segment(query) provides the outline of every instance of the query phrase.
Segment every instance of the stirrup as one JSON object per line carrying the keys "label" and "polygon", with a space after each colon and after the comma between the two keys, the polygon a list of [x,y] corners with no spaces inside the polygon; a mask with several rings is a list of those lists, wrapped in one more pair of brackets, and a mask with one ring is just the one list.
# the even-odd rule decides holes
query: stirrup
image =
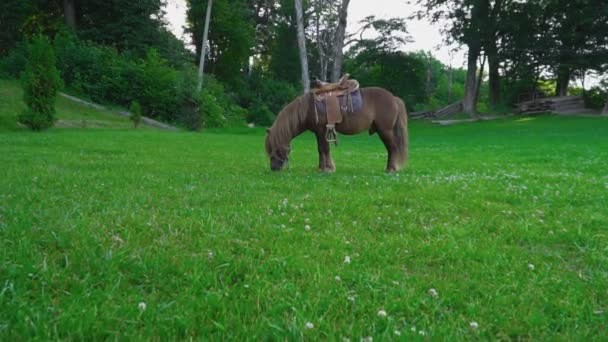
{"label": "stirrup", "polygon": [[338,145],[337,138],[337,133],[335,129],[335,125],[326,125],[327,131],[326,135],[326,139],[329,143],[333,143],[337,146]]}

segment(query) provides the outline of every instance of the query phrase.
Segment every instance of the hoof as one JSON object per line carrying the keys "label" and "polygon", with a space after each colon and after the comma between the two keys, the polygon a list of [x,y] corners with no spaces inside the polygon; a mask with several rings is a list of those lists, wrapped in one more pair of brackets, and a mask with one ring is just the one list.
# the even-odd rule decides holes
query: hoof
{"label": "hoof", "polygon": [[319,170],[320,172],[329,173],[334,173],[336,169],[334,168],[336,167],[320,167]]}
{"label": "hoof", "polygon": [[399,168],[391,167],[388,168],[384,171],[387,173],[395,173],[399,171]]}

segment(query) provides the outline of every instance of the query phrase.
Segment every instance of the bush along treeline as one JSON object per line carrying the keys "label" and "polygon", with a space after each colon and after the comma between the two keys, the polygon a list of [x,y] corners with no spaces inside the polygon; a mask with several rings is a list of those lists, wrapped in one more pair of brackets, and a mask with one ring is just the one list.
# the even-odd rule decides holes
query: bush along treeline
{"label": "bush along treeline", "polygon": [[[137,58],[126,52],[120,53],[114,48],[81,41],[68,31],[55,35],[52,48],[57,60],[56,65],[67,90],[95,101],[128,107],[135,101],[139,102],[143,115],[170,123],[179,124],[191,129],[199,129],[204,126],[213,127],[244,124],[247,117],[247,111],[240,107],[212,76],[206,74],[206,86],[203,92],[196,92],[197,73],[193,64],[185,64],[180,68],[173,67],[154,49],[149,49],[143,58]],[[8,76],[18,77],[26,67],[28,44],[20,44],[1,62],[3,73]]]}
{"label": "bush along treeline", "polygon": [[[258,125],[270,125],[281,108],[299,94],[299,90],[288,82],[274,80],[257,71],[252,71],[247,75],[243,76],[240,89],[236,92],[210,74],[205,74],[205,86],[201,92],[196,90],[198,76],[194,63],[184,63],[179,69],[162,57],[156,49],[149,49],[145,55],[140,58],[127,51],[121,53],[114,48],[80,40],[67,29],[54,36],[53,44],[48,47],[56,57],[56,64],[67,91],[71,92],[96,102],[117,105],[127,108],[135,101],[140,104],[142,115],[195,130],[207,127],[243,126],[247,123],[254,123]],[[25,42],[15,46],[6,57],[0,59],[0,73],[7,77],[19,78],[27,66],[29,43]]]}

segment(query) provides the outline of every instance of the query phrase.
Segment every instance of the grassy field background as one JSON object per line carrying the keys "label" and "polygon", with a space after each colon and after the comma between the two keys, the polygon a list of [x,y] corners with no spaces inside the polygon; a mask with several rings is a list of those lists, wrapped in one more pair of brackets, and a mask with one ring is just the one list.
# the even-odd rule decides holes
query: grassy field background
{"label": "grassy field background", "polygon": [[[294,141],[289,171],[271,174],[263,149],[263,129],[216,130],[199,133],[131,130],[127,121],[119,117],[112,129],[54,129],[38,135],[19,128],[9,118],[19,100],[2,97],[0,104],[0,308],[0,340],[55,339],[139,339],[334,340],[372,337],[376,340],[530,339],[539,340],[603,340],[608,333],[608,122],[607,118],[542,117],[509,119],[444,127],[414,121],[410,126],[411,159],[408,168],[396,175],[383,174],[386,152],[377,136],[341,137],[341,146],[332,150],[338,171],[334,175],[317,173],[316,142],[308,133]],[[60,118],[86,110],[79,107],[70,111],[60,99]],[[102,121],[106,120],[104,113],[89,113]]]}

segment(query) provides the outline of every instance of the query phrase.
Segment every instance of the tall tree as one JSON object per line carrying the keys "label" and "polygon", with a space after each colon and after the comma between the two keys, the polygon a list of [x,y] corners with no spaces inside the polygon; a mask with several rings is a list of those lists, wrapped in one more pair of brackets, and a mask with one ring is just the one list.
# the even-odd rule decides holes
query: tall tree
{"label": "tall tree", "polygon": [[344,42],[345,38],[345,34],[347,23],[348,7],[350,0],[342,0],[339,11],[338,18],[338,24],[335,35],[334,50],[334,56],[331,77],[332,82],[337,81],[341,77],[341,73],[343,57]]}
{"label": "tall tree", "polygon": [[466,113],[474,115],[476,111],[476,99],[475,92],[477,64],[482,48],[482,31],[488,18],[489,0],[418,0],[418,3],[424,6],[425,10],[418,13],[419,17],[427,16],[435,23],[445,19],[446,25],[445,32],[447,32],[446,40],[450,43],[454,41],[461,43],[467,46],[468,50],[467,59],[467,79],[465,87],[465,93],[463,101],[463,108]]}
{"label": "tall tree", "polygon": [[[209,49],[208,55],[205,61],[205,69],[216,76],[220,80],[236,88],[243,82],[243,74],[247,71],[248,62],[254,48],[255,42],[254,36],[255,32],[255,26],[251,10],[246,5],[246,0],[224,0],[214,2],[207,41]],[[202,45],[205,13],[208,0],[187,0],[188,7],[187,12],[187,32],[191,34],[192,41],[196,48],[197,61],[202,53]]]}
{"label": "tall tree", "polygon": [[567,95],[569,83],[579,70],[597,69],[604,63],[608,40],[608,4],[601,0],[545,0],[545,11],[550,14],[550,28],[546,35],[552,39],[553,44],[549,59],[553,61],[552,69],[557,78],[556,95],[561,96]]}
{"label": "tall tree", "polygon": [[340,4],[338,0],[311,0],[311,16],[313,23],[308,27],[314,29],[310,35],[316,43],[316,51],[311,51],[314,59],[316,56],[318,66],[317,75],[321,81],[325,81],[331,78],[330,71],[330,67],[333,63],[334,55],[334,47],[339,8]]}
{"label": "tall tree", "polygon": [[201,46],[201,51],[200,58],[198,75],[199,79],[198,84],[198,88],[199,92],[202,88],[204,75],[204,66],[206,54],[207,42],[210,18],[212,9],[213,0],[209,0],[207,6],[203,35]]}
{"label": "tall tree", "polygon": [[310,87],[310,82],[308,70],[308,59],[306,51],[306,41],[304,29],[304,18],[302,6],[302,0],[294,0],[295,2],[296,21],[297,25],[298,41],[299,52],[301,68],[301,80],[303,89],[305,93],[309,91]]}
{"label": "tall tree", "polygon": [[511,20],[509,14],[505,9],[512,0],[496,0],[487,2],[488,7],[488,18],[484,21],[482,33],[482,43],[484,54],[487,58],[489,71],[489,98],[491,107],[497,106],[501,100],[500,83],[500,74],[499,70],[501,61],[500,56],[500,45],[503,41],[504,29],[504,21]]}
{"label": "tall tree", "polygon": [[76,29],[76,15],[75,4],[75,0],[65,0],[63,1],[64,5],[64,15],[65,21],[68,26],[73,29]]}

